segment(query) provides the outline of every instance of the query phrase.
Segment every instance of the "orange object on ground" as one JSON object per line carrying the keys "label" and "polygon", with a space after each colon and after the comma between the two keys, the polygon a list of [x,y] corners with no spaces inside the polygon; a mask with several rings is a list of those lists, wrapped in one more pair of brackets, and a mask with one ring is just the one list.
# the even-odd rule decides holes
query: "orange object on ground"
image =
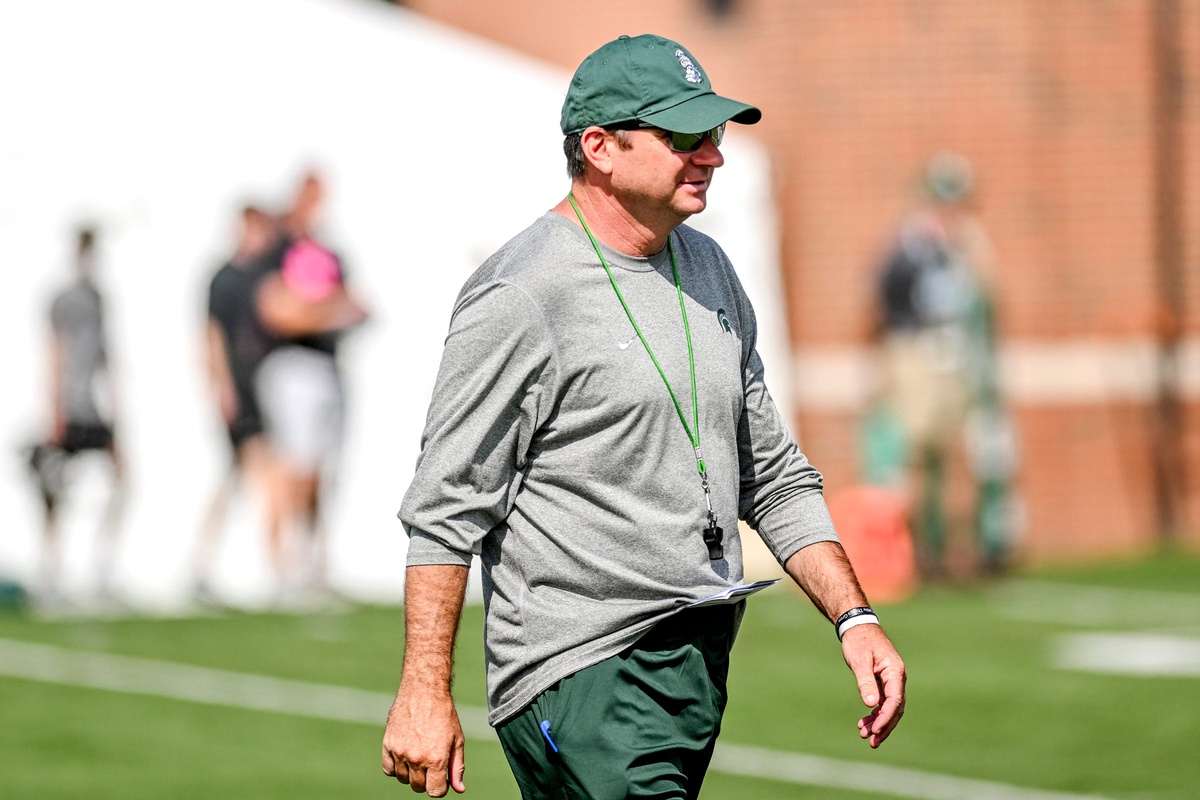
{"label": "orange object on ground", "polygon": [[829,511],[838,534],[865,593],[872,602],[898,602],[911,596],[919,584],[919,578],[905,500],[900,491],[877,486],[860,485],[840,491],[828,501]]}

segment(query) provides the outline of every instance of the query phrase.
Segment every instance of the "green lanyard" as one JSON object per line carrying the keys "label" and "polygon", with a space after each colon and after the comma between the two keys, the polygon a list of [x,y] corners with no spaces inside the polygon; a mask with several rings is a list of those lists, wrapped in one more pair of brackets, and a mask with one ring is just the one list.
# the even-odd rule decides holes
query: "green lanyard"
{"label": "green lanyard", "polygon": [[702,532],[712,560],[722,558],[721,542],[723,531],[717,525],[717,517],[713,509],[706,467],[700,448],[700,434],[698,414],[698,396],[693,347],[678,269],[670,236],[668,236],[667,244],[687,342],[692,394],[693,424],[689,426],[681,405],[661,365],[636,321],[617,284],[611,270],[573,197],[571,192],[568,199],[592,245],[629,320],[657,370],[672,400],[681,423],[693,447],[708,509],[709,528]]}

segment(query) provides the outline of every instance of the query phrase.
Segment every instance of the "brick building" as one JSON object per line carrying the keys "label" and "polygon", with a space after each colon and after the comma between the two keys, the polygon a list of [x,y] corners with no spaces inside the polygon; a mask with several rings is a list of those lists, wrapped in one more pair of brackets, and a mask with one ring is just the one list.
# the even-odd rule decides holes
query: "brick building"
{"label": "brick building", "polygon": [[885,239],[911,200],[914,175],[930,153],[949,148],[967,155],[979,175],[978,209],[998,254],[1003,376],[1022,442],[1021,486],[1028,524],[1022,551],[1029,560],[1044,561],[1134,552],[1169,537],[1200,544],[1200,0],[857,0],[837,3],[813,0],[611,0],[599,5],[530,0],[408,0],[404,6],[571,70],[594,47],[620,34],[657,33],[683,41],[701,59],[720,92],[759,104],[765,120],[749,132],[768,146],[774,162],[791,339],[795,356],[793,387],[803,448],[826,474],[830,492],[857,481],[856,426],[867,393],[874,265]]}

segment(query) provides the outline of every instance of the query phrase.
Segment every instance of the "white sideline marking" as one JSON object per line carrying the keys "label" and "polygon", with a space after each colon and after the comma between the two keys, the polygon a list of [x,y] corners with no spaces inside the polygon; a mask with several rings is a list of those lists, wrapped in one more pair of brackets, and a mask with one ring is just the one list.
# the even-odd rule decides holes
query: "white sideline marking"
{"label": "white sideline marking", "polygon": [[1145,676],[1200,677],[1200,639],[1141,633],[1123,633],[1119,634],[1076,634],[1060,637],[1055,661],[1057,667],[1101,673]]}
{"label": "white sideline marking", "polygon": [[[175,699],[242,709],[276,712],[351,723],[376,724],[382,729],[393,697],[377,692],[102,653],[74,650],[0,638],[0,675],[52,683]],[[479,738],[495,735],[481,708],[458,708],[466,735]]]}
{"label": "white sideline marking", "polygon": [[[101,653],[75,650],[0,638],[0,675],[30,680],[346,722],[370,724],[382,728],[393,697],[383,693]],[[901,768],[776,751],[721,742],[715,752],[711,769],[731,774],[800,784],[847,789],[918,800],[1109,800],[1101,796],[1042,791],[993,782],[972,780]],[[471,738],[496,740],[494,731],[487,723],[484,709],[457,706],[465,735]]]}
{"label": "white sideline marking", "polygon": [[1101,796],[1057,792],[1026,788],[1001,783],[953,777],[911,769],[776,751],[732,744],[719,743],[713,757],[712,768],[730,774],[824,787],[862,791],[874,796],[881,794],[918,800],[1107,800]]}

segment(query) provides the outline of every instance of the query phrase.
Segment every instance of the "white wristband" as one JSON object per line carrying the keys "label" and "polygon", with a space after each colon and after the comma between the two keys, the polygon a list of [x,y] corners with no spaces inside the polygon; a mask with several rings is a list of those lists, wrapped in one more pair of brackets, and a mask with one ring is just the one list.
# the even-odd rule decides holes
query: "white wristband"
{"label": "white wristband", "polygon": [[861,614],[847,620],[840,625],[837,630],[837,635],[840,642],[846,631],[858,625],[865,624],[879,624],[879,620],[877,616],[873,614]]}

